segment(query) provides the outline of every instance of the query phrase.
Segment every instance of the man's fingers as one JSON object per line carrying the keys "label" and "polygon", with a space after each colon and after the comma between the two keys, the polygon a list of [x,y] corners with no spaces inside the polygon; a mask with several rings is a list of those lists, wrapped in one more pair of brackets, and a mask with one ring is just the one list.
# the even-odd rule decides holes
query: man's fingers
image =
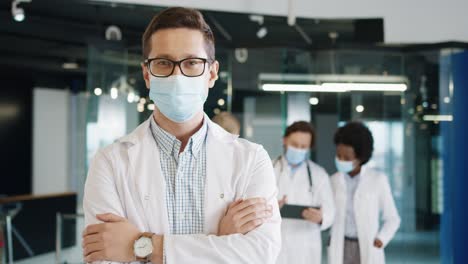
{"label": "man's fingers", "polygon": [[83,237],[83,241],[82,244],[83,248],[88,244],[95,243],[101,241],[102,241],[102,239],[101,234],[92,234]]}
{"label": "man's fingers", "polygon": [[104,224],[94,224],[87,226],[83,232],[83,237],[87,236],[88,235],[95,234],[101,232],[104,228]]}
{"label": "man's fingers", "polygon": [[87,244],[83,249],[83,255],[86,257],[91,254],[95,252],[96,252],[104,250],[104,247],[102,243],[90,243],[92,244]]}
{"label": "man's fingers", "polygon": [[85,257],[85,260],[88,264],[88,262],[92,262],[97,261],[104,260],[105,257],[103,251],[97,251],[95,252],[94,252]]}
{"label": "man's fingers", "polygon": [[126,221],[126,219],[117,215],[111,213],[108,213],[104,214],[97,214],[96,217],[99,220],[105,222],[117,222]]}
{"label": "man's fingers", "polygon": [[245,208],[255,204],[262,204],[260,203],[266,204],[266,199],[262,198],[250,198],[245,200],[244,200],[240,203],[232,208],[233,212],[237,212]]}
{"label": "man's fingers", "polygon": [[237,205],[241,203],[243,200],[241,199],[237,199],[228,206],[228,211],[227,209],[226,213],[232,210],[232,208],[233,208]]}
{"label": "man's fingers", "polygon": [[244,217],[239,220],[240,226],[242,226],[248,223],[258,219],[267,219],[271,218],[272,214],[272,211],[270,210],[265,210],[258,212],[254,212]]}
{"label": "man's fingers", "polygon": [[251,231],[263,224],[266,220],[262,218],[260,219],[256,219],[245,224],[241,227],[241,233],[245,235],[246,234]]}
{"label": "man's fingers", "polygon": [[236,215],[239,219],[251,214],[254,213],[260,214],[261,213],[264,211],[270,211],[272,210],[272,206],[270,205],[259,203],[261,204],[255,204],[245,208],[237,212]]}
{"label": "man's fingers", "polygon": [[321,213],[321,209],[309,208],[305,209],[304,212],[308,215],[320,215]]}

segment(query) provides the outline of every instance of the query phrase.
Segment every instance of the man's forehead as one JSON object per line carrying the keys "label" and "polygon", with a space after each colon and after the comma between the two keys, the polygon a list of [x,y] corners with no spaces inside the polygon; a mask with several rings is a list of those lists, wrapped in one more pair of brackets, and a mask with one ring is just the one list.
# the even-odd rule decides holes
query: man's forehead
{"label": "man's forehead", "polygon": [[154,33],[151,38],[151,57],[160,57],[172,59],[178,59],[192,57],[206,57],[205,42],[202,33],[196,30],[183,29],[168,29],[160,30]]}

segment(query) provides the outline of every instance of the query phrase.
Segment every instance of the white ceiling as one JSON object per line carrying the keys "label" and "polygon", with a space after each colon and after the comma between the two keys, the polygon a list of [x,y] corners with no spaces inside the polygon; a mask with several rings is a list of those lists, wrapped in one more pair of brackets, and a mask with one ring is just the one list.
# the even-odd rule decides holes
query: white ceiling
{"label": "white ceiling", "polygon": [[[385,42],[391,44],[396,43],[408,44],[431,43],[453,41],[468,42],[468,17],[467,13],[468,7],[468,1],[464,0],[408,0],[356,0],[352,1],[346,0],[329,0],[325,1],[309,0],[292,0],[293,13],[299,17],[310,18],[330,19],[351,18],[384,18]],[[244,13],[252,13],[270,15],[287,15],[289,0],[208,0],[178,0],[176,5],[208,10]],[[99,1],[114,2],[162,6],[174,6],[174,0],[96,0]]]}

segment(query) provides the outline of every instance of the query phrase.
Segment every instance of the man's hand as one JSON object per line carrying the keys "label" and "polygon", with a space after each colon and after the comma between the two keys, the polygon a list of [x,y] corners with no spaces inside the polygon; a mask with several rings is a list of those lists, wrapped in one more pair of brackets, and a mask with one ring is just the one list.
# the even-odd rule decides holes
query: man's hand
{"label": "man's hand", "polygon": [[279,208],[281,209],[287,202],[287,196],[285,195],[281,198],[283,199],[278,200]]}
{"label": "man's hand", "polygon": [[323,215],[322,216],[322,211],[321,209],[309,208],[307,209],[305,209],[302,213],[302,215],[304,219],[313,223],[320,224],[322,223]]}
{"label": "man's hand", "polygon": [[136,239],[138,239],[140,232],[135,226],[122,217],[110,213],[108,214],[101,214],[96,216],[97,219],[105,223],[99,224],[89,225],[83,233],[83,253],[85,261],[89,262],[106,260],[120,262],[130,262],[135,260],[133,246]]}
{"label": "man's hand", "polygon": [[375,247],[380,249],[381,248],[383,247],[383,243],[380,239],[376,238],[378,239],[375,239],[374,244]]}
{"label": "man's hand", "polygon": [[267,204],[266,200],[263,198],[251,198],[244,200],[240,199],[235,201],[230,204],[226,213],[219,223],[218,234],[220,236],[234,234],[238,233],[245,234],[253,230],[262,224],[267,220],[272,217],[272,206]]}

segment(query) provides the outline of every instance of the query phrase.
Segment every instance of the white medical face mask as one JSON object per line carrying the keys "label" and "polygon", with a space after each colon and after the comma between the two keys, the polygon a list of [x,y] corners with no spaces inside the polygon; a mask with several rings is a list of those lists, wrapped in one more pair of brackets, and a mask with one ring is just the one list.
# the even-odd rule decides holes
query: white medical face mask
{"label": "white medical face mask", "polygon": [[205,79],[203,75],[198,77],[189,77],[182,75],[173,75],[163,78],[151,76],[150,77],[150,89],[149,96],[161,113],[169,119],[178,123],[182,123],[189,120],[199,112],[203,111],[203,107],[208,95]]}
{"label": "white medical face mask", "polygon": [[355,167],[353,161],[343,161],[338,159],[338,157],[335,157],[335,164],[338,171],[344,173],[348,174],[349,173],[353,171]]}
{"label": "white medical face mask", "polygon": [[301,163],[305,160],[306,160],[308,154],[308,150],[306,149],[301,149],[290,146],[287,146],[285,156],[289,164],[296,165],[300,164]]}

